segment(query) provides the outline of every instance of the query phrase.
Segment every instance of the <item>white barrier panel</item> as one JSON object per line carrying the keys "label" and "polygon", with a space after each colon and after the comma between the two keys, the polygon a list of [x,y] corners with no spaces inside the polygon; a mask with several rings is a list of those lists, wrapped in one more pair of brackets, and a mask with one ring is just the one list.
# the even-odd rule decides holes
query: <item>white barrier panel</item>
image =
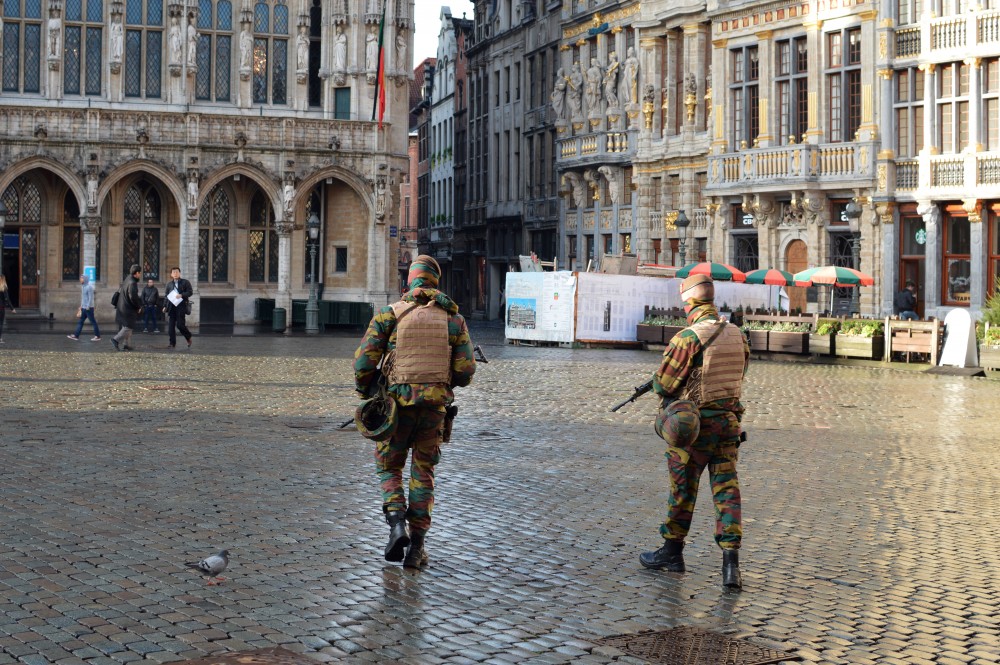
{"label": "white barrier panel", "polygon": [[[578,273],[576,320],[576,341],[636,341],[636,325],[642,321],[646,306],[659,309],[678,309],[683,307],[679,292],[681,279],[595,273]],[[750,285],[717,281],[715,302],[720,306],[725,305],[734,310],[741,306],[745,309],[767,308],[772,297],[771,287],[764,285]]]}
{"label": "white barrier panel", "polygon": [[574,338],[574,305],[577,280],[575,273],[567,271],[556,272],[506,273],[504,296],[506,301],[505,312],[505,336],[509,339],[561,342],[572,342]]}

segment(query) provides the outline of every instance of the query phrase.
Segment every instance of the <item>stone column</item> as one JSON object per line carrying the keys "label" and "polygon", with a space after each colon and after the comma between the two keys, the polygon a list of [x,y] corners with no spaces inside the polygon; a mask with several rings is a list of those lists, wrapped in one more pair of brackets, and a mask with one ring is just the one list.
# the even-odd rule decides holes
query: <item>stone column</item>
{"label": "stone column", "polygon": [[820,109],[820,93],[824,85],[823,70],[823,61],[819,54],[825,52],[822,41],[822,19],[803,21],[803,25],[807,32],[807,49],[809,54],[816,54],[808,60],[808,126],[805,137],[799,137],[802,143],[817,144],[823,142],[823,133],[820,127],[819,117]]}
{"label": "stone column", "polygon": [[672,31],[667,33],[666,38],[664,65],[665,75],[662,84],[664,91],[661,107],[665,110],[662,128],[664,137],[680,133],[676,121],[678,106],[684,100],[676,95],[676,71],[677,67],[676,58],[679,51],[677,43],[678,39],[676,33]]}
{"label": "stone column", "polygon": [[[978,56],[964,59],[964,64],[969,67],[969,97],[970,101],[968,114],[969,132],[968,152],[973,154],[982,150],[981,114],[983,110],[980,66],[982,60]],[[974,174],[975,159],[967,160],[972,162]],[[974,178],[971,182],[975,182]]]}
{"label": "stone column", "polygon": [[759,118],[760,132],[758,136],[753,138],[752,147],[766,147],[771,145],[772,139],[770,132],[769,103],[769,94],[773,87],[772,80],[775,69],[772,62],[773,58],[773,33],[770,29],[756,33],[758,44],[759,74]]}
{"label": "stone column", "polygon": [[[389,258],[387,252],[389,245],[385,211],[389,208],[388,189],[388,175],[380,172],[375,178],[375,184],[373,194],[374,207],[368,234],[367,278],[366,295],[367,299],[375,304],[376,308],[390,302],[390,293],[385,289]],[[380,170],[384,170],[386,165],[380,164]]]}
{"label": "stone column", "polygon": [[[847,140],[875,141],[879,134],[874,113],[874,95],[876,84],[876,68],[870,67],[862,67],[861,74],[861,123],[858,131],[857,138],[849,136]],[[861,29],[862,53],[876,53],[876,28],[875,19],[877,15],[877,10],[868,10],[860,13],[859,16],[862,20]]]}
{"label": "stone column", "polygon": [[198,326],[200,319],[200,300],[197,296],[199,291],[198,276],[198,271],[199,191],[199,183],[200,177],[198,169],[189,169],[185,200],[180,213],[181,217],[179,227],[179,255],[178,264],[184,277],[191,283],[194,296],[191,300],[192,310],[189,320],[193,326]]}
{"label": "stone column", "polygon": [[881,255],[881,275],[875,279],[881,282],[880,316],[886,316],[893,313],[893,303],[898,277],[898,264],[896,258],[896,249],[898,245],[898,238],[897,227],[895,223],[894,203],[890,201],[876,203],[876,210],[882,230]]}
{"label": "stone column", "polygon": [[250,109],[252,102],[252,85],[251,78],[252,68],[253,34],[252,30],[253,14],[248,3],[240,12],[240,32],[236,39],[235,47],[237,52],[238,64],[237,97],[239,108]]}
{"label": "stone column", "polygon": [[918,205],[918,212],[924,219],[926,232],[925,257],[925,283],[924,287],[925,303],[925,316],[937,316],[941,301],[941,270],[942,250],[940,244],[941,232],[940,234],[941,211],[937,203],[932,200],[919,200]]}
{"label": "stone column", "polygon": [[292,325],[292,300],[291,289],[292,235],[295,226],[293,219],[290,217],[283,220],[275,222],[275,229],[279,236],[278,257],[279,264],[278,273],[278,290],[276,296],[276,307],[286,309],[286,322],[285,334],[290,334]]}
{"label": "stone column", "polygon": [[728,90],[724,82],[732,75],[730,61],[727,55],[728,38],[712,40],[712,66],[713,78],[721,83],[717,86],[713,84],[713,96],[712,103],[714,107],[711,114],[713,127],[708,128],[711,143],[710,154],[721,154],[726,151],[729,116],[726,112]]}
{"label": "stone column", "polygon": [[[80,217],[80,223],[82,234],[82,251],[83,267],[97,266],[97,233],[101,226],[101,217],[95,214]],[[105,275],[103,280],[113,284],[113,281],[109,281],[109,276]]]}
{"label": "stone column", "polygon": [[983,218],[982,202],[974,198],[963,200],[963,207],[968,213],[968,222],[970,226],[970,275],[972,279],[970,291],[970,312],[979,312],[986,299],[986,292],[988,276],[988,266],[986,262],[986,245]]}

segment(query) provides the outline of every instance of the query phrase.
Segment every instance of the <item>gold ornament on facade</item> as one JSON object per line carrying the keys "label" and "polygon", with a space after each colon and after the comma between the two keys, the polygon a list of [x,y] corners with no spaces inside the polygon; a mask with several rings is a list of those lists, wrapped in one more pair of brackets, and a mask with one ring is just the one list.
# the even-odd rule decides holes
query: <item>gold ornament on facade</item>
{"label": "gold ornament on facade", "polygon": [[893,211],[895,203],[889,201],[876,203],[876,212],[878,221],[884,225],[892,225],[894,221]]}
{"label": "gold ornament on facade", "polygon": [[645,100],[643,103],[643,110],[645,126],[646,130],[652,129],[653,119],[654,105],[651,100]]}
{"label": "gold ornament on facade", "polygon": [[695,110],[697,103],[696,96],[692,93],[688,93],[685,98],[686,114],[688,123],[692,123],[694,119]]}
{"label": "gold ornament on facade", "polygon": [[968,199],[964,199],[962,205],[963,209],[967,212],[969,223],[979,223],[982,221],[981,214],[981,202],[977,199],[972,198]]}
{"label": "gold ornament on facade", "polygon": [[879,38],[879,55],[881,59],[886,59],[888,54],[888,42],[887,35],[885,32],[881,32]]}
{"label": "gold ornament on facade", "polygon": [[664,228],[665,232],[671,232],[676,230],[675,221],[679,215],[679,211],[670,211],[663,214]]}
{"label": "gold ornament on facade", "polygon": [[[600,12],[596,12],[592,17],[592,27],[596,28],[600,27],[604,21]],[[584,2],[580,4],[585,4]]]}
{"label": "gold ornament on facade", "polygon": [[886,191],[887,187],[887,165],[883,163],[877,166],[877,187],[879,191]]}
{"label": "gold ornament on facade", "polygon": [[884,69],[877,69],[877,75],[884,80],[891,80],[893,76],[893,70],[888,68]]}

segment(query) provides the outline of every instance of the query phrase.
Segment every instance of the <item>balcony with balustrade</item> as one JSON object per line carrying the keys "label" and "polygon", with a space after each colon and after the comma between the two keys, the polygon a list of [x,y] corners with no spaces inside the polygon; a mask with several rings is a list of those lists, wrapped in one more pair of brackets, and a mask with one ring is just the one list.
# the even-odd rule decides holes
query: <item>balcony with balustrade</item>
{"label": "balcony with balustrade", "polygon": [[970,197],[995,199],[1000,197],[1000,151],[922,156],[918,159],[899,160],[895,162],[895,190],[899,198],[965,199]]}
{"label": "balcony with balustrade", "polygon": [[895,59],[930,58],[938,61],[974,57],[995,56],[1000,45],[1000,9],[987,9],[973,8],[966,13],[932,18],[917,25],[900,26],[895,32]]}
{"label": "balcony with balustrade", "polygon": [[877,144],[868,142],[803,144],[744,149],[739,152],[708,156],[709,175],[707,188],[714,196],[741,193],[752,187],[754,192],[783,191],[813,183],[847,188],[871,186],[873,180]]}
{"label": "balcony with balustrade", "polygon": [[556,152],[559,168],[563,170],[601,164],[624,164],[631,163],[638,143],[636,130],[610,130],[557,139],[557,148]]}

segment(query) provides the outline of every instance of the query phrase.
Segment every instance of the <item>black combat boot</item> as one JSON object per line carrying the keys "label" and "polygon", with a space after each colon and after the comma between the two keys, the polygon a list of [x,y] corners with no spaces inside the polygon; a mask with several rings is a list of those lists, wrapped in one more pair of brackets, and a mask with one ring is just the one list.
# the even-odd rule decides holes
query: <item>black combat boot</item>
{"label": "black combat boot", "polygon": [[669,572],[685,572],[685,566],[683,556],[684,541],[672,540],[665,540],[663,546],[659,549],[653,552],[647,552],[640,555],[640,562],[644,567],[652,569],[660,569],[665,567]]}
{"label": "black combat boot", "polygon": [[724,588],[728,590],[738,591],[742,589],[742,578],[739,566],[739,551],[735,549],[723,549],[723,565],[722,569],[723,583]]}
{"label": "black combat boot", "polygon": [[410,544],[403,563],[404,567],[417,569],[421,569],[427,565],[429,558],[424,547],[426,532],[422,532],[414,531],[410,539]]}
{"label": "black combat boot", "polygon": [[410,542],[410,538],[407,531],[407,525],[405,517],[405,511],[399,510],[394,511],[390,511],[386,513],[386,522],[390,525],[391,529],[389,539],[385,549],[385,560],[392,562],[398,562],[403,560],[405,551]]}

